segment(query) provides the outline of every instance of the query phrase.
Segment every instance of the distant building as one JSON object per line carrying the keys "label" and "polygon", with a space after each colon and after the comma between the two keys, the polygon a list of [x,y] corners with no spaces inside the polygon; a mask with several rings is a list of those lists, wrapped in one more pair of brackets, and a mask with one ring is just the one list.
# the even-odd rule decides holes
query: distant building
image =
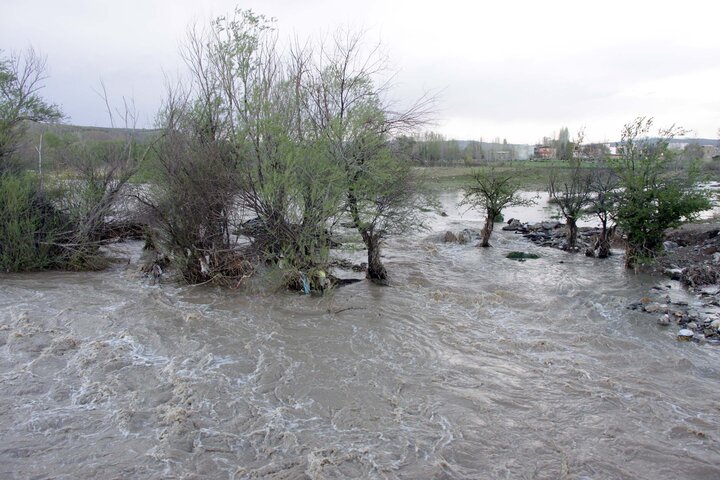
{"label": "distant building", "polygon": [[523,145],[517,144],[519,145],[513,145],[514,158],[517,160],[527,160],[533,157],[534,153],[534,146],[530,145]]}
{"label": "distant building", "polygon": [[579,153],[579,157],[583,159],[594,161],[599,161],[603,160],[608,157],[611,153],[611,149],[605,144],[599,143],[593,143],[589,144],[585,144],[580,146]]}
{"label": "distant building", "polygon": [[549,159],[556,158],[556,149],[548,145],[543,145],[537,144],[539,145],[535,145],[534,150],[533,157],[536,159]]}

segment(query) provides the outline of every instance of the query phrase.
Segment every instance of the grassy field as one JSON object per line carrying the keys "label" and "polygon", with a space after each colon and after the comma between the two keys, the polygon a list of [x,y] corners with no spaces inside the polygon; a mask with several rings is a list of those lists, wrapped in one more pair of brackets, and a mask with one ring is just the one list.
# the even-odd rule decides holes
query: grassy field
{"label": "grassy field", "polygon": [[[554,161],[517,161],[493,164],[495,171],[512,173],[524,190],[546,190],[551,169],[556,168],[561,169],[568,169],[570,165],[566,162]],[[484,165],[475,167],[461,166],[433,167],[418,167],[418,172],[426,178],[433,187],[440,189],[447,189],[460,188],[471,183],[473,172],[490,170],[491,166]],[[596,168],[593,164],[583,168]]]}

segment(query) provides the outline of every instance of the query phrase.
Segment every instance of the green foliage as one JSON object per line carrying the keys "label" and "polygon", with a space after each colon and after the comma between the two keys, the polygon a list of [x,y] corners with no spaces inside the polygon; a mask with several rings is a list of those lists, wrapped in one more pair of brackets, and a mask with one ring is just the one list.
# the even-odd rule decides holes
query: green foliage
{"label": "green foliage", "polygon": [[494,219],[500,216],[503,209],[512,206],[528,206],[534,204],[533,200],[524,198],[519,192],[520,186],[511,172],[504,172],[491,167],[489,170],[477,170],[472,173],[473,181],[470,185],[465,187],[465,192],[462,204],[481,209],[486,211],[489,218]]}
{"label": "green foliage", "polygon": [[421,222],[419,215],[423,204],[420,188],[420,179],[407,162],[402,161],[390,155],[387,150],[382,150],[376,155],[370,158],[364,163],[362,174],[358,176],[356,180],[350,184],[354,197],[357,201],[357,217],[360,221],[359,225],[373,232],[380,233],[382,237],[403,232],[411,228],[420,226]]}
{"label": "green foliage", "polygon": [[527,206],[533,204],[535,200],[523,198],[519,191],[519,185],[514,179],[512,174],[502,173],[494,169],[487,171],[475,171],[473,175],[474,182],[465,188],[465,194],[461,204],[485,210],[486,214],[485,224],[482,232],[481,247],[490,247],[489,241],[495,224],[502,215],[502,210],[507,207],[514,206]]}
{"label": "green foliage", "polygon": [[539,255],[532,253],[514,251],[510,252],[506,255],[506,258],[514,260],[523,261],[527,259],[536,259],[540,258]]}
{"label": "green foliage", "polygon": [[406,160],[390,155],[389,135],[417,122],[416,109],[409,114],[392,114],[382,100],[384,92],[373,83],[377,61],[359,57],[359,37],[338,34],[330,46],[324,46],[319,53],[294,46],[287,56],[278,51],[274,20],[238,8],[231,16],[216,19],[208,32],[192,29],[183,54],[193,77],[190,84],[170,92],[159,118],[166,136],[157,149],[158,187],[146,201],[153,213],[159,244],[179,266],[188,282],[200,282],[236,275],[232,267],[237,259],[274,265],[295,289],[301,278],[315,278],[311,272],[327,272],[331,229],[343,214],[350,214],[365,243],[379,262],[379,244],[385,236],[417,221],[415,177]]}
{"label": "green foliage", "polygon": [[65,251],[57,247],[55,241],[66,230],[67,221],[52,205],[39,189],[39,184],[36,178],[29,174],[6,174],[0,174],[0,246],[0,270],[12,272],[64,267],[67,260]]}
{"label": "green foliage", "polygon": [[651,118],[642,117],[625,126],[622,136],[621,157],[611,161],[611,165],[619,180],[618,204],[615,216],[618,225],[627,236],[626,265],[631,268],[647,258],[653,258],[662,244],[664,232],[667,228],[677,227],[684,221],[691,220],[699,212],[711,207],[706,195],[695,187],[695,179],[691,172],[668,171],[668,166],[672,160],[672,153],[668,148],[669,140],[679,133],[678,129],[661,130],[657,139],[649,139],[647,135],[653,123]]}

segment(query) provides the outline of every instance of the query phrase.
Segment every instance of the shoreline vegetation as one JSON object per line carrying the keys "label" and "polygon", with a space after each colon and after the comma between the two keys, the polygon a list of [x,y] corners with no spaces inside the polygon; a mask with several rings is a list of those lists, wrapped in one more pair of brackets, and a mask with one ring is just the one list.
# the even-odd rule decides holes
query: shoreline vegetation
{"label": "shoreline vegetation", "polygon": [[[654,129],[652,118],[639,117],[624,126],[614,147],[585,143],[583,130],[572,139],[566,127],[538,148],[540,159],[515,160],[516,146],[503,142],[459,142],[421,131],[430,123],[437,99],[424,94],[402,112],[393,108],[388,85],[376,83],[376,77],[387,70],[387,60],[374,49],[367,51],[361,35],[342,30],[320,43],[298,43],[288,51],[279,50],[276,20],[240,8],[231,15],[217,18],[208,28],[191,27],[181,49],[190,77],[168,87],[154,130],[135,129],[135,114],[128,106],[114,115],[108,97],[104,98],[112,126],[120,116],[121,128],[86,128],[60,124],[62,111],[39,95],[46,77],[45,59],[32,50],[0,58],[0,194],[0,270],[8,272],[49,269],[96,270],[107,265],[101,247],[122,238],[143,238],[152,257],[145,270],[157,278],[170,269],[189,285],[210,283],[238,288],[252,275],[266,275],[288,289],[308,294],[342,285],[345,281],[334,276],[331,250],[339,245],[336,234],[340,227],[350,231],[367,255],[360,268],[368,280],[385,286],[390,277],[380,254],[387,238],[423,228],[423,214],[437,210],[436,194],[450,190],[464,190],[462,204],[483,212],[486,218],[479,246],[490,247],[492,233],[505,208],[534,203],[518,193],[522,190],[546,191],[565,226],[554,231],[534,231],[532,240],[574,253],[606,258],[616,237],[623,239],[625,267],[648,270],[665,249],[666,231],[694,220],[711,206],[708,192],[697,187],[700,180],[718,170],[717,160],[708,161],[702,148],[670,149],[670,145],[685,132],[678,128]],[[578,220],[595,217],[602,227],[590,237],[578,229]],[[718,282],[716,273],[687,277]]]}

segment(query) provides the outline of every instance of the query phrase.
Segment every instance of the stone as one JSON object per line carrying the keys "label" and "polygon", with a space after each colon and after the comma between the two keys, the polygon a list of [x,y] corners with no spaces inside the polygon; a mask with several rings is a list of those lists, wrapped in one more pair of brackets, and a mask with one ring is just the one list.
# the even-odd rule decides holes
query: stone
{"label": "stone", "polygon": [[679,246],[676,242],[670,241],[666,241],[664,242],[663,243],[663,247],[666,252],[671,252],[677,249]]}
{"label": "stone", "polygon": [[650,313],[655,313],[659,312],[664,311],[668,308],[666,306],[655,302],[647,304],[643,306],[643,308],[645,312]]}
{"label": "stone", "polygon": [[[634,310],[638,310],[642,309],[643,305],[643,303],[641,302],[636,302],[629,304],[627,307],[627,309]],[[558,262],[561,263],[565,263],[562,261]]]}
{"label": "stone", "polygon": [[682,329],[678,332],[677,336],[678,340],[684,341],[688,341],[692,339],[694,335],[694,331],[687,329]]}
{"label": "stone", "polygon": [[456,235],[451,231],[446,231],[443,237],[443,242],[448,243],[454,243],[458,241],[458,239]]}
{"label": "stone", "polygon": [[460,232],[457,236],[457,241],[461,244],[465,244],[470,243],[474,239],[479,239],[480,235],[478,231],[466,228]]}
{"label": "stone", "polygon": [[663,273],[667,276],[674,280],[679,280],[682,278],[683,270],[678,268],[667,268],[669,269],[665,269]]}
{"label": "stone", "polygon": [[671,322],[670,323],[670,318],[668,314],[666,314],[659,318],[658,317],[657,323],[662,326],[669,326]]}
{"label": "stone", "polygon": [[549,222],[545,221],[547,222],[541,222],[540,227],[546,230],[551,230],[556,229],[562,226],[563,225],[558,222]]}
{"label": "stone", "polygon": [[519,230],[522,226],[520,220],[516,219],[513,218],[508,221],[506,226],[502,226],[502,230],[507,231],[514,231]]}
{"label": "stone", "polygon": [[686,328],[690,330],[697,330],[698,326],[697,323],[693,322],[689,322],[688,324],[687,322]]}
{"label": "stone", "polygon": [[716,319],[712,321],[709,326],[713,329],[717,331],[720,331],[720,319]]}
{"label": "stone", "polygon": [[708,295],[717,295],[720,291],[720,286],[716,285],[708,285],[710,286],[706,286],[702,287],[699,291],[701,294]]}
{"label": "stone", "polygon": [[539,255],[531,253],[512,251],[514,252],[509,252],[506,256],[506,258],[514,260],[523,261],[526,259],[538,259]]}

